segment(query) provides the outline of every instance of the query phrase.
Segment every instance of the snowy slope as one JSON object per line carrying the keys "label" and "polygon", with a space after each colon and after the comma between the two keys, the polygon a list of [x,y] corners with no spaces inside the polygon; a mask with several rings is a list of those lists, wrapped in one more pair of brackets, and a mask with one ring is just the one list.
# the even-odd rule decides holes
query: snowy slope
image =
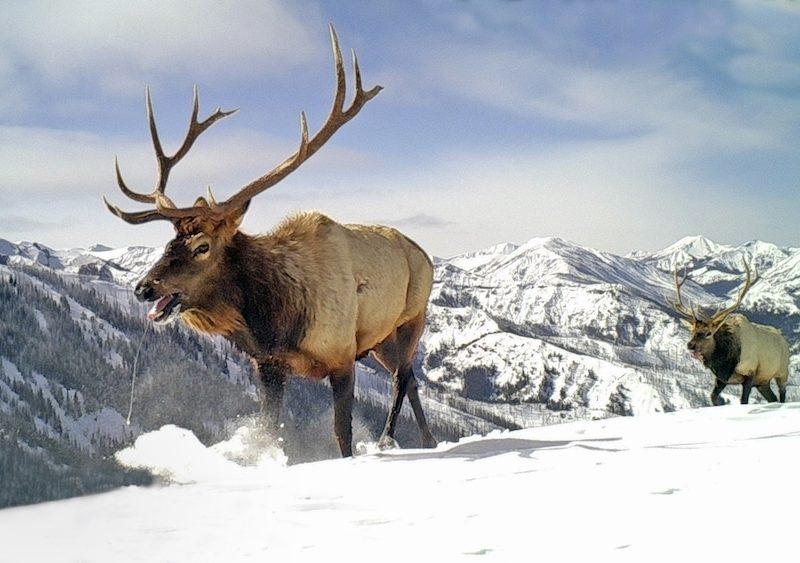
{"label": "snowy slope", "polygon": [[[708,311],[731,303],[743,281],[743,260],[754,266],[759,278],[742,304],[742,311],[755,321],[778,326],[792,343],[792,374],[800,365],[797,337],[800,330],[800,250],[757,241],[734,248],[697,236],[687,237],[656,253],[639,252],[623,257],[576,245],[559,238],[537,238],[517,247],[504,246],[437,261],[434,288],[426,332],[424,370],[428,378],[454,392],[476,399],[505,402],[537,402],[564,413],[583,409],[592,416],[664,412],[709,404],[710,373],[685,352],[689,334],[672,308],[675,297],[673,270],[676,265],[692,274],[682,293],[686,302]],[[790,396],[797,396],[796,375],[792,375]],[[734,385],[726,393],[734,401],[740,390]]]}
{"label": "snowy slope", "polygon": [[435,450],[405,450],[286,467],[275,458],[254,466],[241,466],[227,460],[220,451],[235,449],[234,442],[206,449],[189,433],[172,426],[144,436],[119,457],[176,476],[178,483],[146,488],[129,487],[111,493],[0,511],[0,562],[305,561],[475,561],[605,561],[792,561],[790,508],[800,504],[800,490],[784,480],[800,470],[800,405],[786,404],[717,407],[655,415],[580,422],[502,433],[441,445]]}
{"label": "snowy slope", "polygon": [[[741,307],[753,321],[776,325],[788,336],[793,352],[789,396],[800,398],[795,374],[800,367],[800,248],[782,248],[767,242],[753,241],[740,246],[722,245],[701,236],[688,236],[660,251],[618,256],[573,244],[555,237],[535,238],[521,245],[503,244],[445,259],[435,259],[435,285],[419,360],[423,377],[432,384],[431,393],[445,392],[473,401],[503,405],[541,405],[570,419],[672,411],[709,404],[710,373],[685,352],[689,334],[673,311],[674,289],[672,274],[675,265],[690,272],[692,278],[684,287],[684,299],[706,311],[731,303],[743,279],[742,269],[745,259],[757,270],[759,278]],[[0,252],[10,259],[37,262],[70,273],[97,271],[121,285],[115,300],[123,307],[132,307],[131,287],[162,251],[139,247],[58,251],[33,243],[1,243]],[[502,420],[507,427],[522,427],[516,412]],[[107,292],[112,286],[83,275],[85,281]],[[728,400],[735,401],[740,390],[735,385],[724,392]],[[527,411],[525,422],[537,418]]]}
{"label": "snowy slope", "polygon": [[132,246],[115,249],[110,249],[101,245],[95,245],[87,249],[80,248],[64,250],[55,250],[38,243],[24,242],[12,243],[0,238],[0,256],[10,263],[38,264],[59,272],[94,275],[106,281],[114,281],[123,286],[132,286],[150,266],[164,251],[159,248]]}

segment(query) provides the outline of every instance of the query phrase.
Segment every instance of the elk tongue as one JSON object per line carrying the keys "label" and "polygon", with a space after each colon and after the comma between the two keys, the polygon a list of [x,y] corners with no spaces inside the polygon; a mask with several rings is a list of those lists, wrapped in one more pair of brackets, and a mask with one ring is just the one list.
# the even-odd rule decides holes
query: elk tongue
{"label": "elk tongue", "polygon": [[174,294],[170,294],[161,298],[155,302],[153,306],[150,310],[147,315],[148,320],[153,321],[157,321],[168,316],[172,310],[179,302],[178,296]]}

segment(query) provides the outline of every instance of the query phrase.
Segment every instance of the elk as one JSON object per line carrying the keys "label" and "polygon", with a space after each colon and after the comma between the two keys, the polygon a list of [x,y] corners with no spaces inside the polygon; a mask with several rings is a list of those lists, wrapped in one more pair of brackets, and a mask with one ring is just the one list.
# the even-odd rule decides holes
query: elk
{"label": "elk", "polygon": [[674,271],[677,300],[673,307],[687,320],[692,333],[688,348],[692,355],[712,371],[716,380],[710,399],[715,406],[725,403],[719,394],[729,384],[742,384],[741,404],[747,404],[751,391],[754,386],[768,402],[774,402],[778,400],[770,387],[770,381],[774,378],[778,386],[780,402],[785,402],[789,360],[789,344],[778,328],[752,323],[743,315],[734,313],[740,305],[745,295],[756,280],[751,277],[750,267],[744,261],[745,281],[733,305],[719,310],[706,318],[700,318],[695,309],[684,305],[681,298],[681,288],[689,277],[688,272],[679,280],[677,266]]}
{"label": "elk", "polygon": [[263,426],[271,435],[277,435],[286,379],[291,374],[331,382],[334,407],[334,432],[342,457],[352,456],[352,419],[355,362],[370,353],[392,375],[393,387],[389,413],[378,445],[383,448],[393,446],[397,418],[405,397],[409,398],[425,448],[437,446],[422,409],[412,363],[423,328],[433,276],[431,259],[417,244],[391,227],[341,224],[318,212],[302,212],[285,218],[272,232],[252,237],[238,229],[252,198],[278,183],[316,153],[340,127],[352,119],[381,89],[380,85],[364,91],[356,54],[351,52],[356,91],[349,107],[344,109],[346,81],[338,39],[331,25],[330,34],[337,84],[330,113],[319,131],[309,139],[306,115],[302,112],[299,149],[269,172],[249,183],[225,201],[216,202],[210,190],[190,207],[179,208],[164,194],[171,168],[186,155],[198,136],[217,121],[236,112],[219,109],[203,121],[198,121],[198,95],[195,87],[190,127],[182,144],[172,156],[165,156],[156,128],[149,88],[146,92],[147,115],[159,172],[155,188],[148,194],[131,191],[123,180],[117,158],[114,162],[118,186],[124,194],[135,201],[155,205],[155,209],[127,213],[103,199],[111,212],[132,225],[163,219],[172,222],[176,232],[161,257],[134,289],[139,300],[154,303],[147,317],[158,324],[176,316],[197,332],[223,336],[250,356],[258,373]]}

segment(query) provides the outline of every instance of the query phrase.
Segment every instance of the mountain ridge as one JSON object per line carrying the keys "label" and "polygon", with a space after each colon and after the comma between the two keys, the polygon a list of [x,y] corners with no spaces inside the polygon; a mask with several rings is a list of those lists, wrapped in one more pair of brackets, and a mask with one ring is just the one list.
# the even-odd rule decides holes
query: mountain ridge
{"label": "mountain ridge", "polygon": [[[731,303],[744,280],[743,260],[754,265],[759,277],[740,307],[751,320],[780,327],[791,343],[789,400],[798,400],[797,372],[800,367],[800,250],[755,240],[734,248],[695,236],[682,238],[665,250],[618,255],[585,247],[557,237],[540,237],[521,244],[501,244],[445,259],[434,257],[435,275],[426,328],[416,360],[425,410],[441,438],[451,439],[495,429],[537,426],[563,421],[666,412],[709,405],[713,376],[687,353],[688,333],[675,309],[674,266],[690,274],[682,293],[685,302],[707,311]],[[19,467],[57,467],[84,462],[57,453],[68,443],[88,443],[101,453],[122,445],[157,421],[181,422],[199,435],[222,437],[232,415],[256,409],[247,360],[220,340],[209,340],[170,326],[170,348],[143,357],[146,365],[139,388],[150,397],[139,405],[149,424],[127,433],[116,431],[125,409],[134,349],[143,332],[145,309],[133,296],[133,286],[163,250],[135,245],[113,250],[98,244],[85,249],[55,250],[34,242],[15,244],[0,239],[0,303],[18,316],[6,319],[17,339],[0,345],[0,417],[12,433],[0,434],[0,449],[9,446]],[[329,393],[324,389],[299,387],[286,409],[291,432],[308,427],[312,443],[329,434]],[[390,383],[385,375],[367,360],[358,366],[356,394],[365,417],[355,430],[367,437],[366,425],[382,425]],[[90,355],[78,361],[80,373],[58,375],[56,359],[32,368],[32,360],[50,355],[53,337],[73,342],[62,349]],[[121,368],[127,372],[105,391],[81,372],[100,374],[100,379]],[[193,399],[169,382],[183,381],[202,391]],[[722,394],[730,402],[737,402],[739,389],[734,385]],[[315,460],[332,455],[325,445],[312,455]],[[97,412],[97,427],[80,417]],[[19,344],[37,349],[19,358]],[[200,369],[205,375],[189,384],[186,378]],[[106,484],[130,478],[111,476]],[[176,407],[187,400],[195,406]],[[215,402],[227,405],[217,412]]]}

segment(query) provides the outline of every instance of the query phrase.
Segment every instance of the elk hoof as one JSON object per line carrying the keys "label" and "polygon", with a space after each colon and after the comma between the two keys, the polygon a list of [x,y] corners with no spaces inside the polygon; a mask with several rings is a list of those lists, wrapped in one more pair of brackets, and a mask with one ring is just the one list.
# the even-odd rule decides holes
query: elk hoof
{"label": "elk hoof", "polygon": [[378,443],[378,450],[383,451],[394,449],[399,449],[399,445],[395,439],[389,436],[382,436]]}
{"label": "elk hoof", "polygon": [[427,435],[422,438],[422,448],[428,448],[432,449],[437,447],[438,443],[435,438],[431,435]]}

